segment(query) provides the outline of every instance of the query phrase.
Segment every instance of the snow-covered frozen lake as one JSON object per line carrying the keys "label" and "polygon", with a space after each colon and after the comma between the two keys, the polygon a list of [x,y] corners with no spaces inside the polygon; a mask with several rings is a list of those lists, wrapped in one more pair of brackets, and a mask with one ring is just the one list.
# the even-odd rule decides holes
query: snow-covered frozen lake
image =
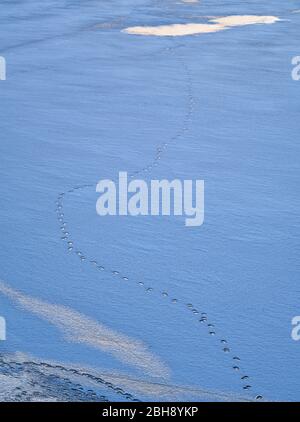
{"label": "snow-covered frozen lake", "polygon": [[[300,315],[299,264],[299,116],[300,82],[292,79],[292,58],[300,55],[300,1],[206,0],[192,2],[177,0],[3,0],[1,4],[0,53],[6,60],[7,79],[0,82],[1,122],[0,161],[0,315],[7,320],[7,341],[0,341],[0,400],[210,400],[299,400],[300,378],[299,361],[300,343],[291,338],[293,316]],[[100,217],[96,212],[96,185],[100,179],[116,179],[119,171],[135,172],[146,181],[152,179],[203,179],[205,183],[205,221],[201,227],[186,228],[182,217]],[[278,17],[272,21],[232,24],[232,16]],[[157,35],[141,34],[131,28],[146,27]],[[206,25],[219,25],[214,31]],[[187,26],[194,34],[186,35]]]}

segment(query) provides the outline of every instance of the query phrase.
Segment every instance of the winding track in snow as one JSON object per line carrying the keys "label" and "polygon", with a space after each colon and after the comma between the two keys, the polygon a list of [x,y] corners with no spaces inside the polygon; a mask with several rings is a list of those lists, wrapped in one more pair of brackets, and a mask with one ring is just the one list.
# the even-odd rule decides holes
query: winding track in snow
{"label": "winding track in snow", "polygon": [[[124,399],[133,402],[138,402],[139,400],[129,393],[107,381],[101,377],[79,369],[51,363],[34,360],[22,360],[11,358],[8,356],[4,356],[0,354],[0,366],[1,372],[6,372],[6,375],[10,376],[14,376],[15,372],[21,371],[23,373],[28,373],[31,377],[35,372],[35,375],[43,376],[47,375],[44,371],[56,371],[65,378],[49,373],[52,377],[56,376],[58,381],[64,381],[66,388],[70,382],[68,377],[78,376],[89,381],[111,390],[118,395],[123,396]],[[109,401],[106,396],[99,396],[94,391],[90,391],[86,398],[90,401],[91,399],[99,401]],[[77,384],[71,388],[73,392],[82,392],[82,387]],[[42,386],[46,389],[48,396],[51,391],[49,384],[44,382]],[[22,400],[22,393],[21,395],[21,402]],[[36,382],[39,386],[40,383]]]}
{"label": "winding track in snow", "polygon": [[[57,208],[57,217],[61,225],[62,239],[66,241],[69,252],[74,252],[82,262],[86,261],[93,265],[97,271],[109,273],[117,277],[122,281],[131,281],[130,277],[124,275],[119,271],[103,266],[95,259],[86,258],[80,250],[76,248],[67,228],[67,225],[64,219],[63,206],[63,201],[66,196],[78,190],[83,191],[86,189],[94,188],[95,184],[85,184],[87,185],[74,186],[73,188],[59,194],[56,202]],[[59,365],[52,365],[46,362],[28,361],[20,362],[0,355],[0,366],[4,365],[11,370],[20,365],[24,366],[26,370],[31,371],[35,368],[45,368],[58,370],[64,373],[73,374],[91,379],[98,383],[114,390],[119,394],[124,394],[127,399],[137,401],[131,394],[123,392],[120,388],[114,386],[109,383],[106,385],[104,380],[89,373]],[[193,109],[192,81],[188,67],[182,57],[178,56],[182,66],[185,70],[187,83],[187,91],[189,99],[189,106],[181,129],[166,143],[157,148],[155,158],[149,165],[138,171],[132,173],[132,177],[143,173],[147,173],[157,166],[168,144],[181,138],[185,134],[188,129],[186,126],[191,120]],[[207,327],[209,335],[218,335],[215,325],[210,323],[206,312],[201,312],[190,303],[182,303],[179,299],[173,298],[167,291],[162,292],[157,292],[159,296],[171,301],[173,303],[177,303],[183,305],[185,309],[190,311],[192,315],[198,319],[200,323]],[[60,35],[56,35],[29,41],[22,42],[16,45],[8,46],[0,51],[6,52],[20,48],[49,41],[68,35],[75,35],[78,31]],[[233,365],[233,369],[238,373],[242,372],[240,364],[235,363],[240,362],[239,358],[231,353],[231,349],[227,341],[223,338],[218,336],[221,348],[226,353],[231,354]],[[120,22],[124,18],[123,16],[110,23],[104,23],[99,25],[93,25],[93,29],[107,29],[117,27]],[[150,286],[145,286],[143,282],[136,282],[136,284],[144,286],[145,292],[156,292]],[[243,383],[248,379],[247,375],[242,375],[243,388],[247,389],[252,386]],[[167,49],[162,49],[175,53],[175,47]],[[262,396],[256,396],[256,399],[262,399]],[[296,13],[300,11],[294,11],[291,13]]]}
{"label": "winding track in snow", "polygon": [[[185,60],[178,52],[179,49],[175,42],[173,46],[162,50],[174,55],[180,64],[184,72],[186,81],[186,90],[187,108],[181,125],[178,131],[165,142],[157,147],[154,158],[144,167],[131,173],[129,177],[133,178],[143,174],[148,175],[159,163],[164,153],[169,145],[183,138],[189,129],[193,115],[195,99],[193,93],[193,85],[190,70]],[[131,282],[131,277],[121,271],[111,268],[103,264],[93,257],[89,257],[84,254],[81,249],[76,246],[78,244],[73,239],[66,221],[64,211],[64,199],[69,195],[78,191],[83,192],[88,189],[95,189],[95,184],[85,184],[81,185],[77,185],[59,194],[56,201],[56,208],[57,218],[60,225],[61,235],[61,239],[65,242],[68,251],[77,255],[82,262],[87,262],[95,268],[99,273],[108,273],[114,276],[123,282]],[[183,303],[180,299],[173,297],[168,291],[157,291],[149,285],[145,285],[143,281],[135,281],[136,284],[142,286],[146,293],[156,293],[161,297],[179,306],[183,306],[185,310],[189,311],[193,317],[198,319],[199,323],[207,327],[208,335],[213,336],[218,335],[217,327],[208,319],[208,314],[202,309],[201,311],[191,303]],[[227,340],[223,336],[218,336],[220,349],[231,357],[231,365],[233,371],[239,374],[243,390],[251,390],[252,386],[249,382],[249,376],[242,370],[240,358],[232,353],[231,348]],[[256,395],[254,399],[259,400],[264,398],[260,395]]]}
{"label": "winding track in snow", "polygon": [[174,397],[178,399],[177,394],[184,394],[191,393],[192,397],[208,400],[243,402],[253,402],[252,399],[228,393],[177,385],[139,379],[124,374],[106,373],[96,373],[93,369],[67,365],[33,359],[28,356],[7,355],[5,356],[0,353],[0,380],[3,381],[3,376],[8,379],[8,386],[2,385],[0,393],[0,398],[7,397],[8,401],[33,401],[37,398],[50,400],[67,401],[95,401],[110,402],[109,398],[96,392],[95,387],[105,388],[124,400],[132,402],[140,402],[137,398],[126,390],[132,389],[147,396],[166,397],[168,401]]}

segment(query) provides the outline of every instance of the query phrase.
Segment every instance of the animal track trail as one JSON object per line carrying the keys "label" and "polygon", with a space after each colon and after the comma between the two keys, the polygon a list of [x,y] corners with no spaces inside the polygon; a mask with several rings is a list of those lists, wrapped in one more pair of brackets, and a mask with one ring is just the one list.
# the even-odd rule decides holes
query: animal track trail
{"label": "animal track trail", "polygon": [[[131,402],[139,402],[139,400],[129,393],[98,376],[92,374],[75,368],[67,367],[61,365],[51,364],[47,362],[16,360],[0,354],[0,374],[16,376],[25,373],[30,374],[31,378],[35,375],[35,381],[31,387],[39,386],[44,388],[46,393],[50,395],[58,391],[61,395],[67,399],[74,398],[80,401],[97,401],[108,402],[107,396],[99,395],[92,389],[84,389],[82,385],[71,381],[72,377],[78,377],[100,385],[100,386],[110,390],[127,400]],[[26,391],[16,391],[16,398],[20,401],[28,401],[29,397]]]}
{"label": "animal track trail", "polygon": [[[65,218],[64,209],[64,199],[76,191],[83,192],[88,189],[95,188],[95,184],[84,184],[75,186],[68,190],[59,194],[56,201],[56,208],[57,218],[60,225],[61,235],[62,241],[65,241],[68,252],[73,253],[78,256],[81,261],[93,266],[95,270],[101,273],[107,273],[117,278],[122,282],[132,282],[144,289],[145,294],[156,294],[163,299],[169,301],[172,305],[180,307],[191,314],[194,319],[206,330],[207,334],[215,339],[219,348],[228,359],[226,365],[229,365],[234,373],[239,375],[241,383],[241,388],[245,391],[252,390],[252,386],[249,382],[250,378],[242,368],[241,359],[233,353],[229,343],[219,332],[215,324],[209,320],[207,312],[203,309],[200,310],[191,303],[186,303],[179,298],[175,297],[168,291],[160,291],[141,281],[132,280],[130,276],[115,268],[111,268],[97,259],[84,254],[72,237]],[[184,59],[178,52],[178,45],[162,49],[173,55],[178,61],[185,74],[186,86],[186,98],[187,106],[183,121],[178,131],[165,142],[157,146],[154,158],[149,164],[138,170],[136,170],[129,174],[131,178],[152,172],[154,168],[158,166],[163,155],[169,146],[182,139],[189,129],[191,123],[194,110],[195,98],[193,94],[193,83],[189,67]],[[254,400],[263,400],[263,395],[256,395]]]}

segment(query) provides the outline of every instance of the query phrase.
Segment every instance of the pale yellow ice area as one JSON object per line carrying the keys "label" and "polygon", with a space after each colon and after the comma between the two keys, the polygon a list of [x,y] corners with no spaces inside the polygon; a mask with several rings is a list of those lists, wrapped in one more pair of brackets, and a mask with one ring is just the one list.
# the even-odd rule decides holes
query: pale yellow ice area
{"label": "pale yellow ice area", "polygon": [[222,17],[211,19],[210,22],[211,22],[222,25],[226,27],[242,26],[256,24],[271,24],[275,23],[280,20],[278,17],[272,16],[266,16],[246,15],[236,15],[232,16]]}
{"label": "pale yellow ice area", "polygon": [[169,374],[169,370],[148,348],[144,343],[139,340],[126,336],[116,331],[111,329],[105,325],[86,316],[73,309],[61,305],[51,304],[46,302],[24,294],[12,288],[0,280],[0,293],[8,297],[23,309],[36,315],[52,324],[62,331],[65,339],[69,342],[83,344],[102,351],[111,354],[118,359],[141,370],[150,375],[160,377],[162,376],[167,377]]}
{"label": "pale yellow ice area", "polygon": [[210,19],[208,24],[197,23],[177,24],[154,26],[143,26],[129,27],[123,30],[123,32],[136,35],[169,36],[183,36],[204,33],[212,33],[228,29],[233,27],[257,24],[273,24],[280,20],[278,17],[272,16],[241,15],[240,15],[235,15],[233,16],[221,17]]}
{"label": "pale yellow ice area", "polygon": [[131,34],[142,35],[165,36],[178,36],[191,35],[201,33],[210,33],[219,31],[225,29],[223,25],[199,24],[194,24],[181,24],[165,25],[154,27],[133,27],[125,29],[124,32]]}

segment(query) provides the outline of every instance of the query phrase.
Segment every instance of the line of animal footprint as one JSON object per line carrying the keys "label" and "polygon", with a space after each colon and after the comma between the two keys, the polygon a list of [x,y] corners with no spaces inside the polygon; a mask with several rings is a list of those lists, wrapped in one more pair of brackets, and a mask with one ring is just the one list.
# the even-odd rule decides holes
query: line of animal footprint
{"label": "line of animal footprint", "polygon": [[[6,371],[10,374],[17,370],[23,371],[27,371],[30,373],[37,369],[43,370],[54,370],[70,376],[77,376],[85,378],[115,392],[117,394],[123,396],[126,400],[136,402],[140,401],[131,394],[125,391],[121,388],[116,386],[100,377],[92,374],[88,372],[84,372],[78,369],[72,368],[68,368],[61,365],[51,364],[47,362],[27,361],[17,361],[0,355],[0,359],[1,371]],[[101,400],[108,401],[105,396],[100,396]],[[81,391],[81,385],[77,383],[76,387]],[[60,379],[69,382],[69,379],[59,377]],[[91,396],[97,397],[96,393],[91,393]],[[45,374],[42,372],[43,376]]]}
{"label": "line of animal footprint", "polygon": [[[94,268],[100,272],[107,272],[118,278],[124,282],[130,281],[130,277],[121,273],[121,271],[107,267],[96,260],[86,256],[81,250],[76,247],[69,230],[65,218],[63,204],[64,198],[69,194],[91,188],[95,188],[93,184],[79,185],[59,194],[56,201],[56,208],[57,218],[60,225],[61,234],[61,238],[66,244],[68,251],[76,254],[81,261],[90,263]],[[171,136],[168,141],[163,143],[157,147],[155,156],[151,163],[141,169],[131,173],[129,177],[133,178],[144,173],[147,174],[153,170],[153,168],[158,166],[163,154],[171,143],[180,139],[188,131],[193,113],[195,99],[193,95],[192,80],[189,69],[185,61],[179,54],[174,54],[178,48],[176,45],[175,48],[169,47],[163,50],[171,53],[179,60],[185,73],[187,84],[186,88],[188,105],[181,127],[175,135]],[[220,347],[225,354],[232,356],[232,368],[236,373],[241,374],[240,378],[243,390],[251,390],[252,386],[249,382],[249,376],[243,373],[241,366],[241,359],[237,356],[231,354],[231,349],[226,339],[219,338]],[[217,331],[215,325],[209,321],[208,316],[206,312],[201,312],[191,303],[183,304],[186,309],[198,318],[199,323],[207,327],[209,336],[217,336]],[[171,296],[167,291],[159,292],[160,296],[171,301],[172,304],[181,304],[180,300]],[[146,290],[145,292],[150,293],[156,290],[150,286],[146,286],[143,281],[138,281],[137,284]],[[256,395],[255,400],[262,400],[264,396]]]}

